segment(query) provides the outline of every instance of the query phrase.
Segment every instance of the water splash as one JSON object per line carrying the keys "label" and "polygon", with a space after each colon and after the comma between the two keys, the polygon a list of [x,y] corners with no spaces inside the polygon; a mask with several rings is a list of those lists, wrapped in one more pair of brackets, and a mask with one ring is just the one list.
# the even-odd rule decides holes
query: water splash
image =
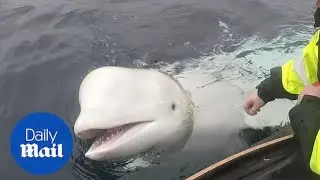
{"label": "water splash", "polygon": [[[221,22],[220,24],[223,31],[224,42],[227,42],[230,47],[230,41],[235,41],[231,45],[235,47],[235,50],[231,52],[226,52],[222,49],[226,48],[223,43],[214,46],[211,53],[198,58],[194,58],[183,61],[170,64],[164,63],[159,64],[160,70],[165,72],[171,74],[181,82],[185,88],[192,92],[196,92],[196,89],[203,88],[219,81],[224,81],[239,87],[245,97],[257,85],[269,75],[269,69],[276,66],[280,66],[290,59],[295,58],[299,58],[302,54],[302,50],[313,34],[314,30],[312,26],[285,26],[279,27],[280,31],[278,36],[272,39],[265,39],[257,34],[251,37],[244,39],[237,43],[232,32],[225,23]],[[274,126],[278,125],[283,126],[289,122],[287,113],[294,104],[291,100],[277,100],[267,104],[258,115],[253,117],[245,114],[245,121],[250,127],[257,128],[262,128],[266,126]],[[241,104],[234,104],[240,108]]]}

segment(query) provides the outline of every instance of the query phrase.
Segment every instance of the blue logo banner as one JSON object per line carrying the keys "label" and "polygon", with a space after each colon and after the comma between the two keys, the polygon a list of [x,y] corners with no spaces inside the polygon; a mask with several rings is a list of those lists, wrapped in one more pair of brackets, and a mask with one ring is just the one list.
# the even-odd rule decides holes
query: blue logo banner
{"label": "blue logo banner", "polygon": [[10,144],[11,152],[17,164],[23,169],[32,174],[41,175],[51,174],[59,170],[65,166],[71,158],[73,146],[73,139],[71,131],[63,119],[53,114],[44,112],[30,114],[19,121],[13,130],[11,135]]}

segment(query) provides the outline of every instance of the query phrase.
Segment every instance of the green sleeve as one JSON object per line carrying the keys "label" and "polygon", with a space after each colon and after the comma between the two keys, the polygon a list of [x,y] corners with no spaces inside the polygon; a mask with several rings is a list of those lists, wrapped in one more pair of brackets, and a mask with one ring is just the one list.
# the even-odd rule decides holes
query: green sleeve
{"label": "green sleeve", "polygon": [[272,68],[270,71],[270,76],[264,80],[256,87],[258,92],[258,96],[267,103],[268,102],[272,101],[279,98],[284,98],[288,99],[293,100],[297,99],[298,95],[294,94],[291,94],[285,90],[282,84],[282,70],[280,66],[278,67]]}

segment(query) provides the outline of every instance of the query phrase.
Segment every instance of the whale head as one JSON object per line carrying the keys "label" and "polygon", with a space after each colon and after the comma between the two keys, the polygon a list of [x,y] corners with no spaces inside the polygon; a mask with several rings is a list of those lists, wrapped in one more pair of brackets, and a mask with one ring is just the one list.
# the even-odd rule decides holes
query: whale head
{"label": "whale head", "polygon": [[80,113],[75,123],[74,128],[75,135],[81,139],[94,139],[93,143],[85,155],[89,159],[100,161],[112,160],[116,161],[132,158],[150,150],[155,150],[164,151],[173,148],[184,146],[193,129],[193,103],[189,95],[177,81],[168,75],[152,69],[135,69],[109,66],[96,69],[90,72],[83,80],[80,86],[79,95]]}

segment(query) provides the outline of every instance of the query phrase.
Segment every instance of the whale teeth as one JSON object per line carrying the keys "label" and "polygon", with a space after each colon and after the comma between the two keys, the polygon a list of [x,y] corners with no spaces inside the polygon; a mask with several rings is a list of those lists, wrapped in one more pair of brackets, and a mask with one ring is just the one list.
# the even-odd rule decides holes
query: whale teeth
{"label": "whale teeth", "polygon": [[98,137],[96,139],[92,145],[92,148],[97,148],[102,145],[107,145],[105,144],[111,143],[120,136],[119,134],[123,133],[132,127],[134,125],[122,125],[122,126],[109,129],[106,129],[104,132],[104,134],[102,134]]}

